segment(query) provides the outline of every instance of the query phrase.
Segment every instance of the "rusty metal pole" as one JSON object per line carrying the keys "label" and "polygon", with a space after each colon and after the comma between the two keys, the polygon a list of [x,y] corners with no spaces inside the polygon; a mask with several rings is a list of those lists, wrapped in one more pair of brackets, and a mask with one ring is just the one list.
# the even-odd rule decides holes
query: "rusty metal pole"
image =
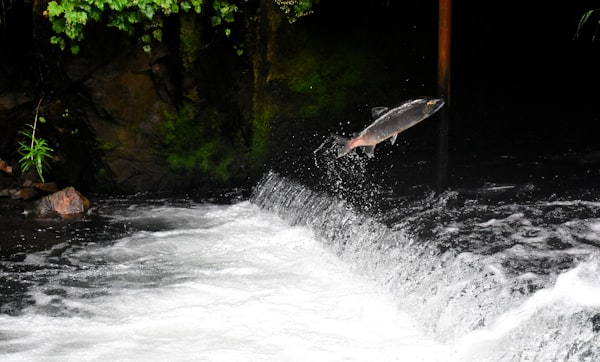
{"label": "rusty metal pole", "polygon": [[437,176],[436,185],[437,193],[441,192],[447,187],[448,179],[449,125],[450,95],[450,60],[451,38],[451,0],[439,0],[439,7],[438,46],[438,96],[445,100],[446,104],[440,111],[440,117],[438,133]]}

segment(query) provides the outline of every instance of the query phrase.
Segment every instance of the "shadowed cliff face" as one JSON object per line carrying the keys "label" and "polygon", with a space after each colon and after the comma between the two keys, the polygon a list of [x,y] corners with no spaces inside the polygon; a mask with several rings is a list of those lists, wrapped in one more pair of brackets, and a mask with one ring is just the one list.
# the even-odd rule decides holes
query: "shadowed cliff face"
{"label": "shadowed cliff face", "polygon": [[[152,151],[156,138],[154,129],[162,114],[173,107],[166,84],[169,78],[160,67],[169,53],[157,52],[150,56],[143,53],[136,44],[113,32],[90,33],[88,41],[95,46],[87,48],[77,57],[59,51],[49,44],[50,31],[49,24],[41,15],[44,2],[32,4],[17,3],[3,15],[2,42],[3,49],[0,58],[0,119],[2,127],[0,142],[0,157],[16,167],[18,177],[18,132],[34,121],[35,111],[48,122],[38,124],[37,136],[46,139],[53,150],[54,158],[45,176],[62,185],[74,185],[86,191],[127,191],[159,189],[167,182],[170,171],[157,153]],[[20,181],[7,179],[5,174],[2,183]]]}
{"label": "shadowed cliff face", "polygon": [[[228,109],[223,103],[232,103],[231,88],[226,85],[212,86],[205,81],[191,92],[182,92],[182,82],[192,83],[201,77],[190,77],[194,72],[205,73],[191,67],[183,73],[179,56],[179,33],[178,22],[169,23],[170,33],[165,35],[165,43],[154,46],[150,54],[144,53],[138,42],[121,34],[98,27],[91,28],[78,56],[60,52],[48,44],[49,34],[47,26],[21,43],[11,43],[14,54],[18,54],[25,47],[40,43],[38,58],[39,73],[28,73],[31,79],[18,81],[9,76],[20,66],[16,60],[3,56],[0,93],[0,109],[4,131],[0,151],[0,157],[16,166],[18,160],[16,135],[25,124],[32,122],[37,103],[41,98],[39,114],[49,122],[39,127],[38,136],[47,139],[55,155],[49,175],[50,179],[93,192],[126,192],[178,190],[230,182],[229,177],[238,181],[245,178],[243,172],[229,176],[240,167],[220,160],[221,154],[230,155],[237,150],[234,140],[228,144],[222,141],[236,131],[226,127],[231,117],[240,113],[234,109],[219,113],[215,109]],[[228,93],[196,95],[195,89],[226,89]],[[225,66],[215,71],[224,74],[229,71]],[[211,103],[208,98],[219,99],[218,105]],[[229,57],[235,56],[231,48],[227,47]],[[217,166],[220,173],[215,175]]]}
{"label": "shadowed cliff face", "polygon": [[[108,191],[135,192],[139,190],[158,190],[169,185],[181,186],[160,154],[156,151],[157,137],[157,128],[164,114],[175,109],[168,90],[170,79],[161,68],[165,66],[128,41],[108,38],[89,51],[84,51],[78,58],[63,54],[59,69],[50,67],[46,70],[62,73],[60,81],[47,85],[48,90],[40,89],[34,98],[15,104],[8,112],[6,134],[12,133],[13,138],[25,124],[33,121],[33,112],[41,97],[39,113],[48,123],[40,126],[38,136],[46,138],[56,153],[50,172],[52,179],[95,191]],[[2,157],[15,162],[14,150],[4,142]],[[10,118],[10,113],[19,115]],[[51,87],[58,88],[56,93]]]}
{"label": "shadowed cliff face", "polygon": [[[178,181],[172,174],[163,158],[156,150],[158,127],[166,112],[174,112],[175,106],[171,99],[176,95],[171,79],[162,68],[166,67],[160,60],[146,54],[134,44],[125,41],[120,50],[112,49],[113,55],[103,59],[95,54],[100,49],[92,49],[91,54],[70,59],[65,66],[65,71],[73,84],[77,84],[84,93],[86,104],[82,104],[85,116],[94,135],[98,146],[102,151],[104,172],[103,176],[108,184],[102,186],[133,193],[137,190],[156,190],[177,185]],[[165,49],[161,55],[159,48],[158,55],[169,56]]]}

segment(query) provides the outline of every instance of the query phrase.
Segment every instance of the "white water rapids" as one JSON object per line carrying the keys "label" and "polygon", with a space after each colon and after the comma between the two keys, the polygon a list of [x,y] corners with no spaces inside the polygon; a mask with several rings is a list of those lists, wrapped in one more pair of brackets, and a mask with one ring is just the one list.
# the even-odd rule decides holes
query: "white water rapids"
{"label": "white water rapids", "polygon": [[576,200],[486,204],[476,199],[461,200],[456,192],[404,205],[413,208],[390,227],[354,209],[342,199],[319,193],[271,173],[261,182],[250,201],[239,201],[231,205],[165,200],[107,202],[91,211],[105,223],[81,223],[76,232],[47,250],[8,255],[0,261],[0,334],[0,361],[466,361],[596,361],[600,356],[600,217],[600,202]]}
{"label": "white water rapids", "polygon": [[[275,216],[246,201],[233,205],[196,204],[191,207],[144,207],[120,217],[125,221],[135,218],[154,219],[170,226],[170,230],[151,232],[143,231],[110,243],[71,248],[67,245],[57,245],[53,250],[61,249],[66,265],[49,272],[44,281],[29,290],[36,303],[17,316],[0,315],[0,360],[7,361],[336,361],[427,361],[446,360],[450,349],[422,334],[416,321],[401,312],[391,300],[368,281],[352,273],[347,266],[316,241],[306,227],[291,227]],[[23,264],[44,264],[53,251],[29,254]]]}

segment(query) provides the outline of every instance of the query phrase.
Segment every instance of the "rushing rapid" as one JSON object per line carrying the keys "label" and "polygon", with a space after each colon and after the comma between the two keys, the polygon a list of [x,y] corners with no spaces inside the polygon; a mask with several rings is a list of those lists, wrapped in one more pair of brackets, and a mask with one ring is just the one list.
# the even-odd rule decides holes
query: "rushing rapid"
{"label": "rushing rapid", "polygon": [[[539,163],[520,164],[504,155],[500,160],[522,168],[528,173],[488,176],[498,182],[480,181],[437,194],[421,184],[411,188],[401,183],[413,170],[386,168],[387,182],[357,153],[343,158],[321,157],[320,153],[336,152],[325,144],[316,149],[313,159],[298,173],[267,172],[249,196],[230,198],[229,203],[193,201],[188,198],[130,198],[97,200],[92,211],[77,222],[31,221],[21,229],[0,229],[4,239],[0,245],[0,359],[8,361],[168,360],[351,361],[600,361],[600,199],[592,181],[600,174],[591,171],[544,177]],[[424,162],[412,162],[416,170],[423,169]]]}
{"label": "rushing rapid", "polygon": [[327,246],[358,274],[367,276],[391,295],[401,310],[416,318],[426,333],[452,349],[454,360],[466,361],[547,360],[600,360],[600,217],[600,201],[537,199],[533,201],[495,202],[488,193],[509,190],[490,186],[472,193],[451,191],[438,195],[428,192],[416,199],[394,199],[397,209],[375,216],[356,211],[355,206],[343,199],[315,191],[275,173],[264,178],[254,197],[254,202],[279,215],[292,224],[309,226]]}
{"label": "rushing rapid", "polygon": [[80,239],[58,243],[48,250],[30,253],[17,261],[2,260],[1,276],[7,288],[25,288],[17,309],[9,290],[4,290],[4,314],[0,315],[0,358],[4,361],[88,361],[92,360],[147,361],[223,361],[244,360],[277,361],[397,360],[399,356],[411,356],[411,360],[437,360],[446,354],[445,346],[425,336],[418,324],[409,316],[398,310],[392,300],[364,278],[354,275],[345,264],[324,248],[307,227],[290,226],[275,215],[244,201],[231,205],[186,203],[168,206],[112,204],[95,211],[104,214],[106,226],[133,230],[124,236],[111,240],[97,241],[82,228]]}

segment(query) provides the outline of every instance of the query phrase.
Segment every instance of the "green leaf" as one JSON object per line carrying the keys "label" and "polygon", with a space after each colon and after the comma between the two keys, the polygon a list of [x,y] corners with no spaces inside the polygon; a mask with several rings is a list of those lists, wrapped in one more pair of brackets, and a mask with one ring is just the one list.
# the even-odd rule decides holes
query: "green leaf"
{"label": "green leaf", "polygon": [[52,28],[54,31],[54,32],[59,34],[64,32],[66,27],[66,20],[63,18],[58,18],[52,22]]}
{"label": "green leaf", "polygon": [[51,44],[53,44],[58,45],[61,50],[64,50],[65,48],[65,42],[64,38],[56,36],[52,36],[50,40]]}
{"label": "green leaf", "polygon": [[[35,132],[35,122],[34,125],[30,124],[25,125],[31,129],[31,131],[27,129],[19,131],[18,134],[23,135],[31,141],[27,143],[19,141],[18,153],[22,156],[19,162],[22,172],[26,172],[34,166],[41,180],[44,181],[43,170],[49,168],[49,161],[53,159],[52,153],[53,149],[49,147],[46,140],[42,138],[36,138],[33,136]],[[41,122],[45,122],[44,117],[37,118]]]}
{"label": "green leaf", "polygon": [[111,0],[106,2],[108,4],[110,9],[119,11],[125,9],[128,5],[128,0]]}
{"label": "green leaf", "polygon": [[55,1],[50,1],[48,4],[47,8],[48,12],[48,15],[50,19],[51,20],[56,17],[63,13],[64,13],[64,8],[59,4]]}
{"label": "green leaf", "polygon": [[158,42],[162,42],[162,30],[160,29],[155,29],[152,34],[153,34],[154,40],[155,38]]}
{"label": "green leaf", "polygon": [[199,14],[201,13],[201,9],[203,2],[202,0],[190,0],[190,1],[193,6],[196,13]]}
{"label": "green leaf", "polygon": [[155,14],[155,10],[152,6],[146,5],[142,6],[140,6],[140,10],[143,15],[149,20],[152,20]]}
{"label": "green leaf", "polygon": [[[584,25],[589,22],[591,17],[595,14],[599,12],[600,12],[600,9],[594,9],[586,12],[580,19],[575,36],[575,37],[579,37],[580,35],[581,30]],[[592,41],[594,41],[597,33],[597,29],[592,38]],[[596,26],[600,26],[600,21],[598,21]]]}
{"label": "green leaf", "polygon": [[127,18],[127,22],[130,24],[134,24],[138,22],[138,17],[137,13],[131,12],[129,12]]}
{"label": "green leaf", "polygon": [[[157,24],[161,24],[165,16],[183,11],[188,12],[192,10],[200,14],[204,0],[52,0],[48,2],[47,8],[54,35],[50,38],[50,42],[58,46],[63,50],[68,46],[75,55],[80,51],[78,43],[84,39],[86,31],[91,22],[118,29],[131,35],[135,34],[139,28],[145,28],[157,41],[162,42],[162,30],[155,31]],[[210,18],[216,25],[233,21],[233,12],[237,11],[237,6],[230,4],[230,0],[213,0],[211,6],[215,4],[215,18]],[[143,25],[138,28],[137,24]]]}

